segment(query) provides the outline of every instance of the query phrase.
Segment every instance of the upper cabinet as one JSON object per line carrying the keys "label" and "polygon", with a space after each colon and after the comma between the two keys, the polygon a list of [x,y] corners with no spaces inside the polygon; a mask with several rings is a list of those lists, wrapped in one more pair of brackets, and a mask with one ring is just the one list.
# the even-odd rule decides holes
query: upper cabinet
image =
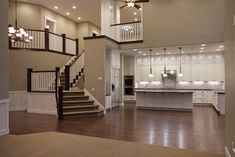
{"label": "upper cabinet", "polygon": [[124,75],[134,75],[135,71],[135,57],[133,56],[124,56]]}
{"label": "upper cabinet", "polygon": [[[222,53],[214,52],[215,53],[195,54],[186,54],[182,55],[182,69],[183,77],[177,77],[177,81],[224,81],[224,60],[223,55]],[[150,71],[150,60],[149,56],[140,56],[136,57],[135,71],[136,81],[161,81],[161,72],[164,68],[164,57],[162,56],[157,56],[157,55],[152,57],[152,65],[153,73],[154,77],[151,78],[148,76]],[[166,64],[167,70],[176,70],[178,74],[180,70],[180,60],[179,55],[167,55],[166,60]]]}

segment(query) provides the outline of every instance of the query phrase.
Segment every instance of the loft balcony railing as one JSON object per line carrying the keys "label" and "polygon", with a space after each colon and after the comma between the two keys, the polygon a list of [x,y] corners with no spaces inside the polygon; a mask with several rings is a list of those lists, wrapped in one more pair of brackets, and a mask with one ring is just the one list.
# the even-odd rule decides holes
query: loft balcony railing
{"label": "loft balcony railing", "polygon": [[113,38],[119,42],[127,42],[138,41],[143,40],[143,26],[141,21],[134,21],[136,22],[121,23],[117,24],[113,24],[109,27],[111,27],[111,34]]}
{"label": "loft balcony railing", "polygon": [[67,38],[65,34],[61,34],[61,35],[55,33],[49,32],[49,29],[41,30],[29,29],[25,29],[25,30],[29,35],[33,37],[33,40],[29,43],[22,42],[16,41],[18,42],[12,43],[9,39],[9,49],[18,49],[43,51],[47,51],[64,54],[73,56],[79,54],[79,41],[76,37],[76,39]]}

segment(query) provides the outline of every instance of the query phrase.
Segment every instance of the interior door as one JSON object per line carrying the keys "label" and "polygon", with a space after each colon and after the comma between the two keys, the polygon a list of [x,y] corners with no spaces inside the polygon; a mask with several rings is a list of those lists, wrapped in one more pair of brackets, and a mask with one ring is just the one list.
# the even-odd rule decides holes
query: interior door
{"label": "interior door", "polygon": [[113,108],[117,106],[119,106],[120,100],[120,69],[112,68],[112,82],[111,80],[112,84],[112,103],[111,107]]}

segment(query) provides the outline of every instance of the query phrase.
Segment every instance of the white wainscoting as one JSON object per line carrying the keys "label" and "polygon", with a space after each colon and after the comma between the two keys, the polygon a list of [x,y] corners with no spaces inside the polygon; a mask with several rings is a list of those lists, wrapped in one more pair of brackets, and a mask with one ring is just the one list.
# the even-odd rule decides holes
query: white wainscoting
{"label": "white wainscoting", "polygon": [[53,93],[28,93],[28,98],[27,111],[31,113],[49,114],[56,115],[57,115],[56,101],[55,94]]}
{"label": "white wainscoting", "polygon": [[9,99],[4,99],[6,100],[0,100],[0,136],[4,135],[9,134]]}
{"label": "white wainscoting", "polygon": [[9,108],[10,111],[20,111],[27,110],[27,91],[10,91],[9,93],[9,97],[10,101]]}

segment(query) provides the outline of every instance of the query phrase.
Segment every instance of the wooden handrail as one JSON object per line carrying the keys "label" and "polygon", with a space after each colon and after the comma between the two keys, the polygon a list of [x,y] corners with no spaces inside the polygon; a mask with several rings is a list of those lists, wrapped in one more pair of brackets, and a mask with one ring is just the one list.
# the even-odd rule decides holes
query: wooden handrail
{"label": "wooden handrail", "polygon": [[72,67],[76,61],[80,58],[85,51],[84,49],[82,52],[82,53],[79,54],[75,59],[69,66]]}
{"label": "wooden handrail", "polygon": [[137,23],[141,23],[141,21],[135,21],[133,22],[128,22],[124,23],[112,24],[109,26],[116,26],[121,25],[132,24]]}
{"label": "wooden handrail", "polygon": [[47,73],[56,72],[56,70],[43,70],[45,71],[41,70],[39,71],[33,71],[30,73]]}

